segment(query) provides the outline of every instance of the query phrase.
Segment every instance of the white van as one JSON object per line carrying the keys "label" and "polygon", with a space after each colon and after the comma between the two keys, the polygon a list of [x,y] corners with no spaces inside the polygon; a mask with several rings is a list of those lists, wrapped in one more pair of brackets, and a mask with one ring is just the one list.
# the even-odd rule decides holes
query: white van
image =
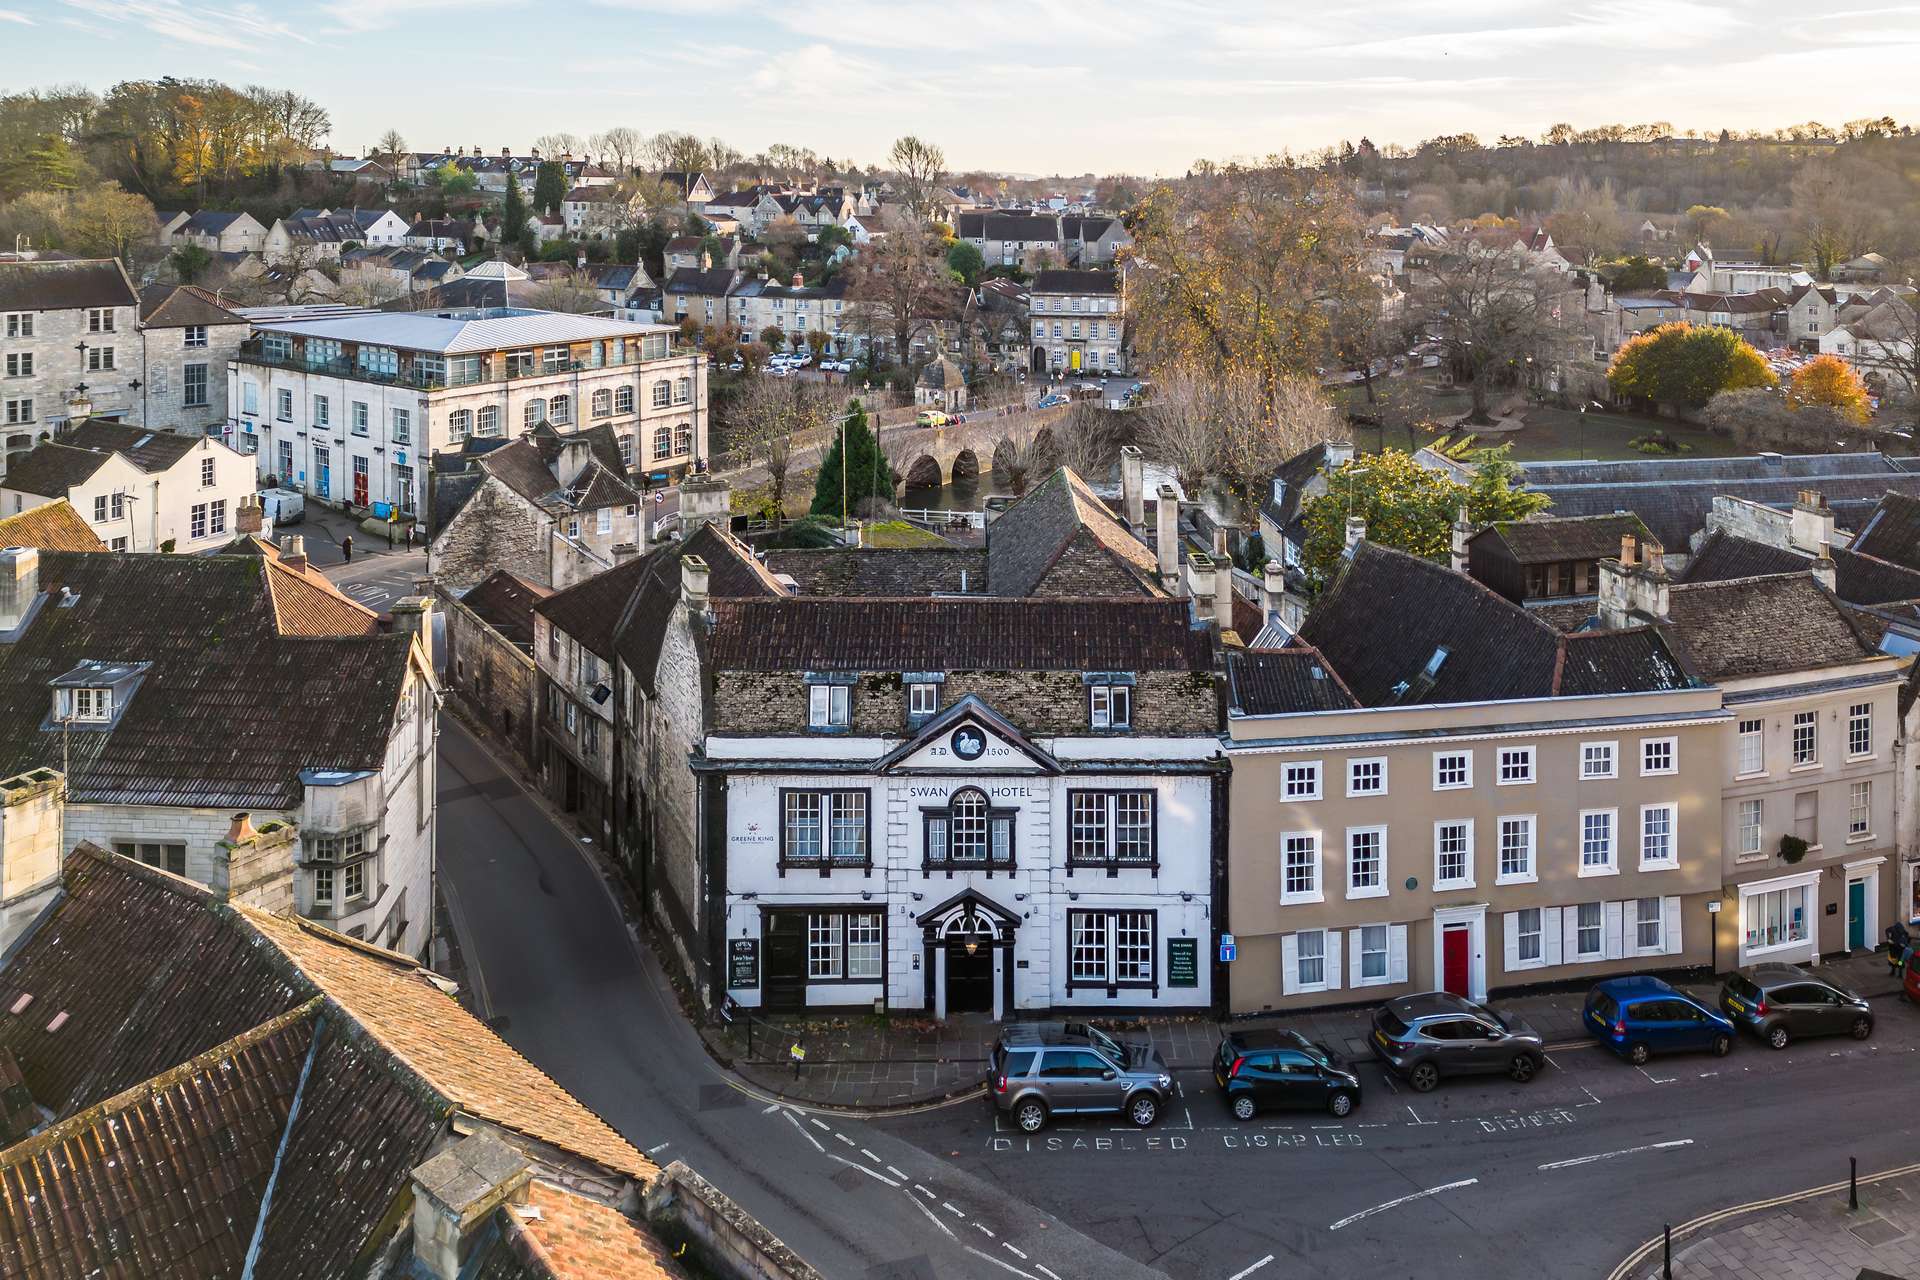
{"label": "white van", "polygon": [[303,518],[304,508],[304,497],[299,491],[282,488],[261,490],[258,495],[266,523],[271,527],[300,522]]}

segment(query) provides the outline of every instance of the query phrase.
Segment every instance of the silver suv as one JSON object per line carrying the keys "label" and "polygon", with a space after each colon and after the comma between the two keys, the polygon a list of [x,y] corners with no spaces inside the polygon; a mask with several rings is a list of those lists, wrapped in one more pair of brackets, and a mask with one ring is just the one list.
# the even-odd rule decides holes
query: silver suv
{"label": "silver suv", "polygon": [[994,1105],[1026,1133],[1039,1132],[1054,1114],[1120,1113],[1142,1129],[1156,1123],[1173,1087],[1166,1063],[1150,1044],[1120,1044],[1091,1027],[1071,1023],[1057,1027],[1013,1026],[1006,1029],[992,1050],[987,1088]]}

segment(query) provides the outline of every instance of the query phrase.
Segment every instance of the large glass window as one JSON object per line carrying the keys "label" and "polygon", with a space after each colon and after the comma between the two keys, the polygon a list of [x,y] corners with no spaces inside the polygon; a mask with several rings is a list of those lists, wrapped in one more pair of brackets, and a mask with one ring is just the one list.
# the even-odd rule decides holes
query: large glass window
{"label": "large glass window", "polygon": [[1014,811],[992,809],[984,792],[976,788],[964,788],[954,792],[945,808],[924,810],[928,867],[944,866],[948,870],[975,868],[998,869],[1012,867]]}
{"label": "large glass window", "polygon": [[809,914],[808,921],[808,977],[815,979],[837,979],[843,976],[842,934],[844,919],[839,913]]}
{"label": "large glass window", "polygon": [[1754,894],[1743,900],[1745,946],[1749,949],[1783,946],[1807,941],[1808,936],[1807,889],[1804,885]]}
{"label": "large glass window", "polygon": [[818,863],[824,859],[839,865],[865,865],[868,857],[867,792],[854,790],[833,791],[787,791],[783,798],[782,861],[788,863]]}
{"label": "large glass window", "polygon": [[1817,737],[1817,713],[1813,711],[1803,711],[1794,713],[1792,728],[1792,763],[1797,766],[1816,763],[1818,758]]}
{"label": "large glass window", "polygon": [[1098,865],[1149,864],[1154,861],[1154,794],[1146,791],[1103,792],[1077,791],[1070,793],[1070,859],[1073,863]]}

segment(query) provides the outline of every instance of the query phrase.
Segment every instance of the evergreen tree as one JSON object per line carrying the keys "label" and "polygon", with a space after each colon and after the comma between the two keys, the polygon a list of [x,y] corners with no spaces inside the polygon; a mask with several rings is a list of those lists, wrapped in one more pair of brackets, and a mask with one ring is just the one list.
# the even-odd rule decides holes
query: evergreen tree
{"label": "evergreen tree", "polygon": [[529,258],[532,253],[532,235],[529,225],[530,211],[518,183],[516,174],[509,172],[504,199],[502,240],[520,247]]}
{"label": "evergreen tree", "polygon": [[533,205],[539,212],[557,216],[568,189],[564,167],[559,161],[544,160],[537,166],[533,196]]}
{"label": "evergreen tree", "polygon": [[815,516],[837,519],[841,516],[843,500],[842,475],[845,471],[844,504],[848,519],[861,514],[865,499],[891,501],[895,492],[892,472],[869,425],[864,407],[857,398],[849,401],[844,430],[836,434],[820,469],[810,512]]}

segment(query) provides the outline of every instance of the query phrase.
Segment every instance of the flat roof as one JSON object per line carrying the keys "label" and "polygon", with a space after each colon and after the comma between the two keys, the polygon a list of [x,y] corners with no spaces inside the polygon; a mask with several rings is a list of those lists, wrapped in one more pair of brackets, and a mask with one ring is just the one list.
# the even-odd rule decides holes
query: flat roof
{"label": "flat roof", "polygon": [[255,330],[446,354],[476,352],[610,338],[627,338],[674,333],[674,326],[617,320],[596,316],[518,308],[461,308],[424,312],[384,312],[363,315],[255,322]]}

